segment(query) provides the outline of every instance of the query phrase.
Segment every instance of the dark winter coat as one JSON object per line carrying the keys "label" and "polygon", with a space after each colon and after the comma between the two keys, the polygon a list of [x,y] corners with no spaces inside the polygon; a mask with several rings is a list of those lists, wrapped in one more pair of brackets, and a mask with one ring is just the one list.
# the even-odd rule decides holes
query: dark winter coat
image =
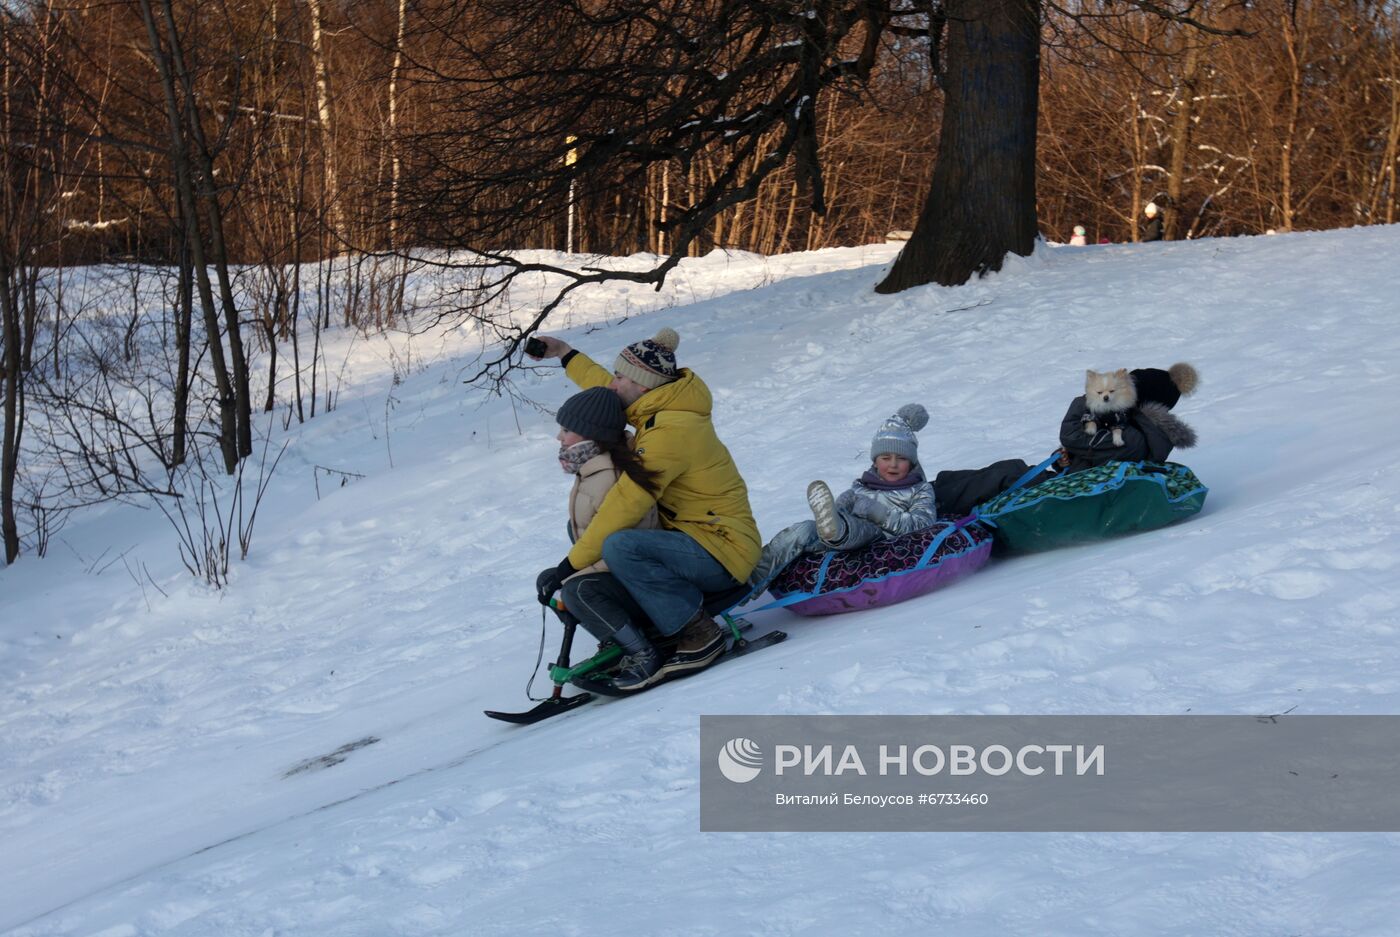
{"label": "dark winter coat", "polygon": [[1161,214],[1157,214],[1149,219],[1144,228],[1142,239],[1145,242],[1151,242],[1163,240],[1163,222]]}
{"label": "dark winter coat", "polygon": [[1063,472],[1076,472],[1112,461],[1166,461],[1174,447],[1189,448],[1195,445],[1196,438],[1193,430],[1160,404],[1148,402],[1128,412],[1121,432],[1123,445],[1114,446],[1112,430],[1100,419],[1097,432],[1091,435],[1084,430],[1083,421],[1088,411],[1085,397],[1081,395],[1072,402],[1062,422],[1059,440],[1070,460]]}
{"label": "dark winter coat", "polygon": [[1009,459],[997,462],[984,468],[971,470],[946,470],[938,473],[933,483],[940,512],[945,516],[959,518],[968,515],[976,505],[986,502],[1010,488],[1031,467],[1020,459]]}

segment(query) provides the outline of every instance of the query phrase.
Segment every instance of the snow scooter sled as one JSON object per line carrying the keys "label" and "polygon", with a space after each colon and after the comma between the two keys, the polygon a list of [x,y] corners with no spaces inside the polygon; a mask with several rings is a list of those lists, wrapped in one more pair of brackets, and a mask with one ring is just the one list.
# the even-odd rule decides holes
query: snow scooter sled
{"label": "snow scooter sled", "polygon": [[[624,651],[616,644],[605,644],[592,656],[576,665],[570,663],[573,638],[580,622],[556,597],[548,604],[563,624],[563,636],[558,659],[549,669],[553,685],[552,695],[524,712],[483,711],[487,717],[511,723],[526,725],[535,723],[583,705],[598,696],[630,696],[699,671],[682,671],[666,677],[642,690],[626,691],[614,687],[608,674],[621,660]],[[781,642],[788,636],[783,631],[771,631],[751,640],[743,635],[754,627],[747,620],[729,615],[729,611],[749,593],[748,586],[740,586],[727,592],[706,596],[703,606],[705,614],[721,616],[730,633],[730,645],[705,671],[720,663]],[[657,650],[668,657],[680,635],[656,642]],[[570,684],[586,692],[567,697],[563,695],[564,686]]]}

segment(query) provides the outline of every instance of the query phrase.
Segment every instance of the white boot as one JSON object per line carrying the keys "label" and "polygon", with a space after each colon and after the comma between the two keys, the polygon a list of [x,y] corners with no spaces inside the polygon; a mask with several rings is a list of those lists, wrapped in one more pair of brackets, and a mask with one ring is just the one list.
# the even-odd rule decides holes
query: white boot
{"label": "white boot", "polygon": [[818,480],[810,483],[807,489],[807,499],[814,517],[818,534],[822,540],[828,543],[836,543],[844,535],[843,524],[836,510],[834,498],[825,481]]}

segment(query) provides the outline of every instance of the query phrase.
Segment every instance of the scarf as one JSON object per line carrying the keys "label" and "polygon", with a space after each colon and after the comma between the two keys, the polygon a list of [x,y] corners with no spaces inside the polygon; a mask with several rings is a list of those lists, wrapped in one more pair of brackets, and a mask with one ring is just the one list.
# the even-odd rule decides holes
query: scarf
{"label": "scarf", "polygon": [[582,465],[602,452],[597,442],[590,440],[584,440],[571,446],[561,446],[558,455],[558,460],[564,472],[573,475],[578,475]]}

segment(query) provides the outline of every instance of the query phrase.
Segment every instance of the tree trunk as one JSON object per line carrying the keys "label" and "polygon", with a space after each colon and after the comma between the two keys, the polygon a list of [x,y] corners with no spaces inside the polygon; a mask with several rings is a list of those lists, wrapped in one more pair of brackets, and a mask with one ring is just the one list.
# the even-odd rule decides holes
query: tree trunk
{"label": "tree trunk", "polygon": [[320,122],[324,181],[329,210],[332,239],[331,248],[333,256],[339,254],[342,240],[346,235],[343,206],[340,204],[335,159],[331,84],[324,46],[323,12],[320,0],[307,0],[311,18],[311,46],[318,116]]}
{"label": "tree trunk", "polygon": [[23,388],[20,348],[20,312],[17,306],[14,270],[7,261],[0,259],[0,316],[3,320],[3,375],[4,391],[3,414],[3,435],[0,439],[0,534],[3,538],[6,565],[12,564],[19,556],[20,544],[14,506],[14,494],[23,417],[23,410],[20,399]]}
{"label": "tree trunk", "polygon": [[1396,189],[1397,178],[1396,167],[1400,159],[1400,68],[1396,68],[1396,76],[1390,79],[1391,108],[1389,132],[1372,198],[1368,218],[1371,223],[1376,223],[1381,197],[1385,198],[1384,222],[1389,225],[1395,221]]}
{"label": "tree trunk", "polygon": [[175,175],[180,217],[185,227],[185,238],[196,279],[206,330],[206,340],[218,395],[220,419],[219,440],[227,474],[234,474],[239,460],[237,443],[235,395],[230,382],[223,350],[217,311],[214,303],[198,218],[198,210],[191,178],[192,171],[181,113],[177,101],[173,76],[165,49],[160,40],[150,0],[139,0],[150,43],[152,57],[162,87],[171,139],[170,157]]}
{"label": "tree trunk", "polygon": [[[277,362],[277,315],[268,315],[264,321],[269,350],[268,373],[268,385],[263,408],[263,412],[272,412],[275,406],[275,386]],[[276,309],[280,312],[283,302],[279,297]]]}
{"label": "tree trunk", "polygon": [[392,267],[393,273],[392,294],[389,311],[390,325],[397,323],[402,317],[408,267],[408,257],[399,255],[398,217],[400,209],[399,197],[402,171],[402,157],[398,126],[399,93],[398,89],[403,63],[403,48],[406,32],[407,0],[399,0],[393,59],[388,89],[388,135],[391,152],[391,170],[388,250],[393,254]]}
{"label": "tree trunk", "polygon": [[658,237],[656,253],[663,256],[668,253],[666,246],[667,234],[665,226],[667,224],[670,193],[669,189],[670,179],[670,161],[662,164],[661,203],[659,215]]}
{"label": "tree trunk", "polygon": [[209,259],[214,265],[229,344],[234,402],[237,455],[243,457],[252,455],[250,383],[246,356],[242,344],[240,319],[231,286],[228,253],[225,243],[222,209],[219,203],[212,151],[204,134],[198,111],[194,79],[186,65],[171,0],[163,0],[171,64],[186,94],[186,125],[194,146],[185,149],[193,154],[193,176],[204,202],[209,238]]}
{"label": "tree trunk", "polygon": [[193,271],[188,242],[180,250],[178,281],[178,307],[176,313],[177,374],[174,388],[173,413],[173,435],[171,467],[182,465],[186,458],[190,351],[193,303]]}
{"label": "tree trunk", "polygon": [[1039,78],[1040,0],[947,0],[947,71],[943,122],[930,192],[912,235],[877,292],[891,293],[932,282],[950,286],[966,282],[972,275],[1000,269],[1006,254],[1030,255],[1037,236],[1035,200],[1036,132]]}
{"label": "tree trunk", "polygon": [[387,92],[388,139],[391,155],[391,174],[389,200],[389,251],[398,251],[398,225],[399,197],[402,171],[400,145],[398,137],[398,88],[403,62],[403,47],[406,29],[407,0],[399,0],[397,22],[394,44],[394,52]]}
{"label": "tree trunk", "polygon": [[[1280,147],[1281,231],[1293,232],[1295,218],[1300,206],[1294,196],[1294,173],[1298,125],[1302,108],[1305,79],[1303,63],[1310,32],[1310,22],[1305,22],[1302,32],[1297,21],[1298,10],[1294,7],[1281,13],[1280,19],[1281,33],[1288,60],[1289,90],[1284,138]],[[1310,16],[1310,12],[1304,12],[1304,16]]]}
{"label": "tree trunk", "polygon": [[1188,31],[1183,73],[1178,93],[1177,108],[1172,124],[1172,144],[1167,185],[1167,197],[1162,207],[1163,238],[1167,240],[1175,240],[1184,187],[1187,155],[1190,147],[1202,62],[1202,40],[1192,31]]}

